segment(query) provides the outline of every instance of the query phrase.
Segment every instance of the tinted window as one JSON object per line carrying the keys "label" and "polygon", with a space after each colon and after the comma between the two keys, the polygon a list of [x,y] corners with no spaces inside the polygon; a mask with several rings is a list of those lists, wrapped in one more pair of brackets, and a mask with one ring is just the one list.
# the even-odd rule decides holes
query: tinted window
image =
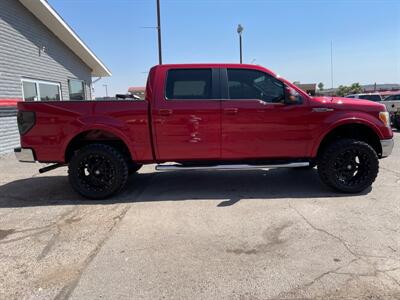
{"label": "tinted window", "polygon": [[24,81],[23,84],[23,88],[24,100],[27,101],[34,101],[38,100],[38,97],[36,85],[34,82],[28,82]]}
{"label": "tinted window", "polygon": [[386,101],[400,100],[400,95],[392,95],[387,97],[383,100]]}
{"label": "tinted window", "polygon": [[381,101],[381,97],[378,95],[360,95],[359,98],[362,99],[374,101]]}
{"label": "tinted window", "polygon": [[51,101],[60,100],[60,95],[59,86],[54,84],[39,83],[40,96],[40,100],[43,101]]}
{"label": "tinted window", "polygon": [[284,84],[268,74],[255,70],[233,69],[228,69],[228,76],[229,98],[232,99],[257,99],[272,103],[276,103],[283,102],[285,97],[284,88]]}
{"label": "tinted window", "polygon": [[70,100],[84,100],[85,97],[84,92],[84,82],[79,80],[69,80],[69,92]]}
{"label": "tinted window", "polygon": [[212,73],[211,69],[180,69],[178,70],[172,70],[168,71],[166,89],[166,99],[212,99]]}
{"label": "tinted window", "polygon": [[346,96],[346,98],[354,98],[356,97],[352,95],[350,96]]}

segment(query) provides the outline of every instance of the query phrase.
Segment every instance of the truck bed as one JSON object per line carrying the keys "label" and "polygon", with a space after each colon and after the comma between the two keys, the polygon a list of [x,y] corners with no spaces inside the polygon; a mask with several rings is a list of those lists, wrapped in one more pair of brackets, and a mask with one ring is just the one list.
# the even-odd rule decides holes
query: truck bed
{"label": "truck bed", "polygon": [[152,154],[148,109],[148,105],[147,101],[133,100],[127,101],[81,101],[21,102],[17,104],[20,111],[34,111],[36,116],[35,126],[27,133],[21,136],[21,146],[35,149],[36,160],[43,162],[65,162],[67,147],[73,139],[80,135],[90,132],[95,136],[101,137],[100,133],[107,134],[107,138],[114,137],[123,141],[128,147],[131,155],[136,161],[140,162],[151,161],[153,157]]}

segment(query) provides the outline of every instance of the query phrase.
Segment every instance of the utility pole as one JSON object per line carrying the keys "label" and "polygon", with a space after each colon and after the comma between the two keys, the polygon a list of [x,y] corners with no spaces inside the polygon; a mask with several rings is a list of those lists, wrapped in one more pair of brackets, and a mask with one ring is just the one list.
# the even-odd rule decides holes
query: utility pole
{"label": "utility pole", "polygon": [[160,0],[157,0],[157,22],[158,40],[158,51],[159,61],[159,65],[162,65],[162,51],[161,34],[161,24],[160,7]]}
{"label": "utility pole", "polygon": [[243,28],[241,24],[239,24],[237,30],[238,35],[239,33],[239,39],[240,55],[240,64],[244,63],[243,62],[243,60],[242,55],[243,57],[242,48],[242,33],[244,28]]}

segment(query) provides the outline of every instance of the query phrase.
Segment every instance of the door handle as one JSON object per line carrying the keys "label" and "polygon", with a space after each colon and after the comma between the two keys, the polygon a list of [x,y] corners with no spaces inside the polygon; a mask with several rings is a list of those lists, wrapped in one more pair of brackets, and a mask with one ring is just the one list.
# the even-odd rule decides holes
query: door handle
{"label": "door handle", "polygon": [[228,109],[224,109],[224,113],[228,115],[236,115],[238,113],[239,109],[237,108],[226,108]]}
{"label": "door handle", "polygon": [[164,116],[168,116],[172,115],[173,111],[172,109],[160,109],[159,111],[159,115]]}

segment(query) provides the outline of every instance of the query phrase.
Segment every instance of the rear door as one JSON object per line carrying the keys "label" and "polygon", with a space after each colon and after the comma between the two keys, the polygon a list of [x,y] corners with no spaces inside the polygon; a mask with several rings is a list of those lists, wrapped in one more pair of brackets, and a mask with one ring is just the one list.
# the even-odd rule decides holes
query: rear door
{"label": "rear door", "polygon": [[309,106],[297,92],[292,104],[284,104],[286,84],[269,74],[259,70],[247,69],[221,69],[222,95],[222,128],[221,155],[223,160],[263,159],[303,157],[307,157],[307,144],[311,138],[310,130],[308,124],[311,113]]}
{"label": "rear door", "polygon": [[155,130],[156,156],[159,161],[180,161],[215,160],[220,159],[221,135],[221,103],[219,93],[219,69],[200,67],[196,68],[164,68],[160,69],[157,75],[159,79],[155,101],[152,113]]}

